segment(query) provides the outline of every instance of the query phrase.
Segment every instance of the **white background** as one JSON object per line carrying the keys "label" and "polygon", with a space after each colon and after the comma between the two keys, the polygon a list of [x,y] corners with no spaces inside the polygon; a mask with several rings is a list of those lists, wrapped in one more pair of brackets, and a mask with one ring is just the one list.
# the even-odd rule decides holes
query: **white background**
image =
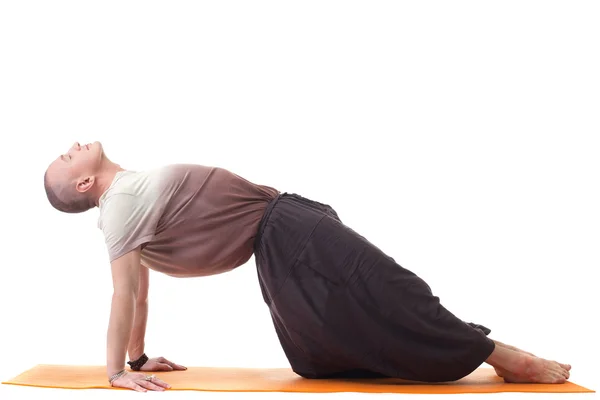
{"label": "white background", "polygon": [[[226,167],[250,180],[332,204],[344,221],[429,283],[444,305],[464,319],[490,326],[493,338],[520,346],[541,356],[573,364],[572,381],[598,390],[598,279],[600,231],[599,147],[600,78],[599,5],[593,1],[413,2],[332,1],[104,2],[19,0],[0,2],[0,108],[3,256],[0,279],[0,381],[8,379],[39,363],[103,365],[112,286],[109,265],[95,210],[76,216],[53,211],[45,197],[42,180],[46,166],[74,142],[102,141],[109,157],[125,168],[140,170],[178,161]],[[188,366],[288,367],[261,297],[253,259],[232,273],[206,278],[180,280],[152,273],[146,352],[151,356],[163,356]],[[105,398],[107,390],[75,391],[1,386],[0,398]],[[246,394],[174,392],[147,394],[171,398],[248,398]],[[326,398],[369,398],[373,395],[303,395]],[[112,392],[110,398],[130,398],[135,392]],[[518,393],[501,398],[523,398]]]}

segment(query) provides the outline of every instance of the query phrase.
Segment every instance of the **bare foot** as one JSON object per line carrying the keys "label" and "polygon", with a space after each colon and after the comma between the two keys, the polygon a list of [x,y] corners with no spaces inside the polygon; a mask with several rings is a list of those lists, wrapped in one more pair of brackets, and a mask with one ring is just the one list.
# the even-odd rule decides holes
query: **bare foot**
{"label": "bare foot", "polygon": [[[530,382],[532,381],[524,376],[520,376],[500,368],[493,368],[495,369],[498,376],[503,378],[506,383],[532,383]],[[556,382],[559,383],[563,383],[561,382]]]}
{"label": "bare foot", "polygon": [[[498,346],[517,352],[533,356],[535,357],[534,355],[528,352],[526,352],[520,349],[513,346],[508,345],[502,342],[495,340],[494,339],[494,343]],[[506,377],[514,377],[511,373],[504,369],[497,366],[494,366],[495,371],[498,376],[503,378]]]}
{"label": "bare foot", "polygon": [[570,376],[569,371],[558,363],[529,355],[524,352],[520,352],[498,345],[486,361],[495,368],[497,374],[502,377],[508,382],[531,383],[564,383]]}
{"label": "bare foot", "polygon": [[506,383],[530,383],[527,379],[519,377],[518,376],[507,371],[505,371],[503,378]]}
{"label": "bare foot", "polygon": [[561,364],[554,361],[545,360],[541,358],[528,356],[525,363],[522,371],[513,371],[509,374],[505,374],[504,378],[507,382],[532,383],[564,383],[570,378],[570,372],[561,366]]}
{"label": "bare foot", "polygon": [[[504,343],[496,340],[494,340],[495,344],[497,345],[511,350],[517,352],[531,356],[536,358],[538,357],[529,352],[522,350],[518,348]],[[496,374],[500,377],[511,376],[510,372],[498,367],[494,367]],[[561,367],[567,371],[571,371],[571,365],[568,364],[558,363]]]}

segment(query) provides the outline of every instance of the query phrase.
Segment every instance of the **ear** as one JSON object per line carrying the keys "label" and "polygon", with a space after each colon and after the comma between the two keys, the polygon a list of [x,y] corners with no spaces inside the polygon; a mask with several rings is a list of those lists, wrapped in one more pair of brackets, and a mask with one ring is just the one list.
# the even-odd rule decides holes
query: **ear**
{"label": "ear", "polygon": [[80,178],[77,182],[76,189],[79,193],[84,193],[88,191],[88,190],[92,188],[95,182],[95,177],[93,176],[87,176],[89,177],[84,177]]}

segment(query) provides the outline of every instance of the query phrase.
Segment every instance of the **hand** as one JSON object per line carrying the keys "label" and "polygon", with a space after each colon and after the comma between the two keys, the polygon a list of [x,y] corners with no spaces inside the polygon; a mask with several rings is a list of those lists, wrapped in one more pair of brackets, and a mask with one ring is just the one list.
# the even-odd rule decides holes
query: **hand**
{"label": "hand", "polygon": [[163,391],[171,387],[171,386],[158,378],[151,375],[149,376],[145,374],[133,372],[127,372],[112,382],[112,386],[132,389],[141,392],[147,392],[148,390],[159,391]]}
{"label": "hand", "polygon": [[182,370],[186,370],[187,368],[181,365],[176,364],[168,360],[163,357],[155,357],[157,358],[152,358],[147,361],[140,369],[142,371],[163,371]]}

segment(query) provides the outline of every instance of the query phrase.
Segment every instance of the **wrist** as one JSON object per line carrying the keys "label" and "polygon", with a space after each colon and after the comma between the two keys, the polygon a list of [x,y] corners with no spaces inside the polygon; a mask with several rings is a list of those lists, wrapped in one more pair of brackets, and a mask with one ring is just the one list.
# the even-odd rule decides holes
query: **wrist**
{"label": "wrist", "polygon": [[144,364],[148,361],[148,358],[144,352],[141,356],[134,360],[126,362],[129,364],[131,369],[135,371],[139,371]]}
{"label": "wrist", "polygon": [[110,385],[112,386],[113,382],[119,378],[127,373],[125,369],[121,369],[121,370],[113,374],[109,375],[108,380]]}

